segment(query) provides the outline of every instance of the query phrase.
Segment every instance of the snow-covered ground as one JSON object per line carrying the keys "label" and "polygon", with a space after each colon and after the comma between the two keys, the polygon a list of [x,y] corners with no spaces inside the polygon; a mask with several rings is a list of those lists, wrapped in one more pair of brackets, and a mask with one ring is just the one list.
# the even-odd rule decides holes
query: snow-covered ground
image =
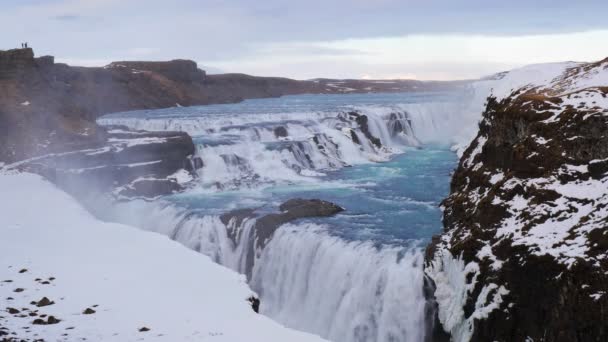
{"label": "snow-covered ground", "polygon": [[[255,313],[247,300],[252,294],[243,276],[214,263],[208,257],[190,250],[160,234],[147,232],[125,225],[107,223],[97,220],[68,195],[37,175],[22,173],[0,174],[0,308],[0,331],[16,334],[8,336],[32,340],[40,337],[50,341],[71,341],[83,339],[90,341],[125,341],[148,340],[171,341],[322,341],[318,337],[285,328],[266,317]],[[36,320],[40,322],[58,322],[54,324],[32,324]]]}

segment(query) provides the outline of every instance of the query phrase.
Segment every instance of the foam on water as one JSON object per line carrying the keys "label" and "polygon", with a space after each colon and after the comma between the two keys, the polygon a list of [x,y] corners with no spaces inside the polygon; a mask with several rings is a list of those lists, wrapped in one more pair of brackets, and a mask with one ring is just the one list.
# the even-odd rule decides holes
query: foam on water
{"label": "foam on water", "polygon": [[457,122],[459,109],[452,94],[418,94],[398,97],[394,95],[320,96],[294,96],[277,99],[250,100],[239,104],[118,113],[106,116],[98,120],[103,125],[123,125],[134,129],[155,130],[175,130],[184,131],[192,135],[197,147],[197,153],[205,165],[199,172],[202,187],[219,190],[234,189],[280,183],[316,182],[315,177],[322,175],[328,170],[335,170],[347,166],[388,160],[393,154],[402,152],[404,147],[433,142],[448,143],[451,135],[445,132],[461,126]]}

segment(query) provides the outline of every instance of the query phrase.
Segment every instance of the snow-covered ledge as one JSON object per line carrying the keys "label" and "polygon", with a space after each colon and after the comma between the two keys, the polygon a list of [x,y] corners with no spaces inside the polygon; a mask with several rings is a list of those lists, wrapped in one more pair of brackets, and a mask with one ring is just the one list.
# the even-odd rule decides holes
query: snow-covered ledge
{"label": "snow-covered ledge", "polygon": [[186,248],[162,235],[142,231],[129,226],[107,223],[97,220],[68,195],[37,175],[21,173],[0,174],[0,305],[8,311],[0,313],[0,326],[20,339],[73,340],[85,338],[89,341],[124,341],[147,340],[178,341],[201,340],[213,337],[213,341],[323,341],[316,336],[287,329],[266,317],[255,313],[247,301],[252,292],[248,287],[243,276],[214,263],[207,257]]}

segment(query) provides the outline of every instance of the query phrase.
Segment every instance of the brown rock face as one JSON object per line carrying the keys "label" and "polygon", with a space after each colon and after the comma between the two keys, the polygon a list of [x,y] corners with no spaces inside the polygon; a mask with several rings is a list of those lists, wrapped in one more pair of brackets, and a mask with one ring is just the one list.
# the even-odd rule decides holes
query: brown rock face
{"label": "brown rock face", "polygon": [[[471,341],[608,341],[608,239],[608,169],[605,162],[608,158],[608,109],[597,106],[595,100],[608,97],[608,88],[595,87],[565,92],[558,88],[560,84],[570,84],[578,73],[568,68],[563,80],[546,89],[523,88],[500,100],[489,98],[477,138],[466,151],[452,179],[451,195],[443,202],[445,234],[434,239],[427,251],[428,271],[431,275],[447,267],[444,257],[459,258],[467,265],[465,284],[469,287],[463,307],[464,319],[471,323]],[[587,72],[603,64],[582,67]],[[482,307],[493,308],[481,314]]]}
{"label": "brown rock face", "polygon": [[18,49],[3,51],[0,55],[0,79],[11,79],[19,76],[29,69],[30,69],[36,66],[33,49]]}

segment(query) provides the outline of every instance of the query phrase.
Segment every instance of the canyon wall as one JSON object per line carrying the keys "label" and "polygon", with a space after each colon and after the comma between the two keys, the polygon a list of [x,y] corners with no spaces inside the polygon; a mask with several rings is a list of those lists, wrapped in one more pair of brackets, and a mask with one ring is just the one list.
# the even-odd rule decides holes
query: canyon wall
{"label": "canyon wall", "polygon": [[[492,94],[488,99],[477,137],[465,152],[453,177],[450,196],[443,202],[445,233],[436,237],[427,250],[427,273],[434,282],[440,322],[456,341],[606,341],[608,337],[608,234],[608,59],[595,63],[548,65],[538,72],[527,72],[516,87],[507,87],[504,94]],[[544,72],[548,77],[533,79]]]}

